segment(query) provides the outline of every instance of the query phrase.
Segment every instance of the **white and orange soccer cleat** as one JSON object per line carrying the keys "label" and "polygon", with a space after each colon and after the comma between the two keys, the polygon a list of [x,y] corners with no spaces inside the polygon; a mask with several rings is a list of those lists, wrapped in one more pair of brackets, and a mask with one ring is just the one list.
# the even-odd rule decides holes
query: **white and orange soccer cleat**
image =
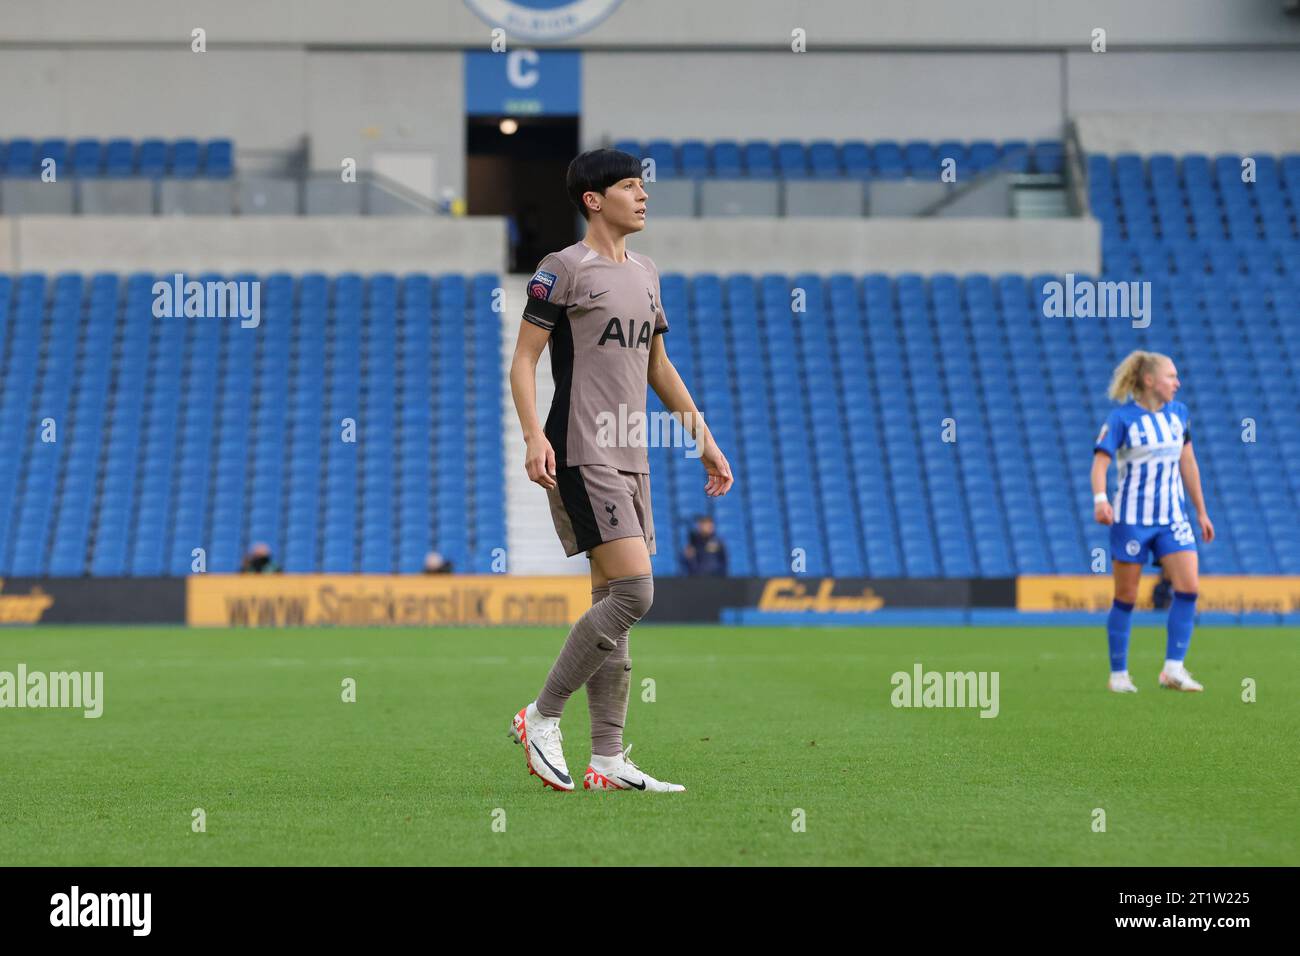
{"label": "white and orange soccer cleat", "polygon": [[1108,684],[1108,688],[1111,692],[1122,693],[1137,693],[1138,689],[1131,679],[1131,677],[1126,672],[1119,674],[1112,674],[1109,679]]}
{"label": "white and orange soccer cleat", "polygon": [[1159,685],[1168,689],[1191,692],[1199,692],[1203,690],[1203,686],[1193,678],[1191,674],[1184,668],[1180,668],[1176,671],[1166,668],[1159,674]]}
{"label": "white and orange soccer cleat", "polygon": [[518,712],[513,719],[509,735],[525,749],[527,765],[530,775],[537,775],[542,781],[543,785],[562,792],[575,790],[574,784],[569,774],[562,750],[562,735],[559,728],[559,718],[546,718],[537,710],[535,700]]}
{"label": "white and orange soccer cleat", "polygon": [[584,777],[584,790],[632,790],[654,792],[683,792],[687,789],[682,785],[660,781],[647,774],[626,757],[632,748],[630,744],[620,755],[612,757],[593,755]]}

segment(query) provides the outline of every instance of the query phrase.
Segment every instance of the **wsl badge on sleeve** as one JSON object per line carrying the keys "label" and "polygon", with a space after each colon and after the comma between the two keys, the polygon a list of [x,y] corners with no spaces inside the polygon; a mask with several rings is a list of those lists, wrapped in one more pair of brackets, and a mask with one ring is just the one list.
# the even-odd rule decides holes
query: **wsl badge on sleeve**
{"label": "wsl badge on sleeve", "polygon": [[609,16],[619,5],[622,0],[465,0],[466,6],[491,25],[505,28],[512,38],[532,41],[565,39],[587,32]]}
{"label": "wsl badge on sleeve", "polygon": [[548,302],[557,278],[557,275],[539,269],[530,280],[528,286],[528,296]]}

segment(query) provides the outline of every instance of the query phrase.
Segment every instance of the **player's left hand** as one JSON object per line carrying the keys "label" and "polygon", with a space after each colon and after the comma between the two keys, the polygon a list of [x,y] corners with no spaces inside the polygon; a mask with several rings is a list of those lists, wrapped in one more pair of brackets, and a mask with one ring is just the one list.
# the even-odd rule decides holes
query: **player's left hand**
{"label": "player's left hand", "polygon": [[708,478],[705,489],[707,495],[713,497],[724,495],[730,490],[734,482],[729,463],[717,445],[711,442],[700,457]]}
{"label": "player's left hand", "polygon": [[1214,540],[1215,534],[1214,528],[1208,516],[1201,514],[1198,518],[1201,535],[1203,541],[1208,543]]}

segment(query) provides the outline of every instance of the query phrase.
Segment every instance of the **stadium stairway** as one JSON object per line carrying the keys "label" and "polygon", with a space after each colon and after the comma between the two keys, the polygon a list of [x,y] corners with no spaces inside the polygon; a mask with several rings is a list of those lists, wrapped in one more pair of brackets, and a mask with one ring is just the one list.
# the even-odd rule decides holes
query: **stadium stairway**
{"label": "stadium stairway", "polygon": [[[510,276],[505,286],[501,317],[502,419],[501,431],[502,457],[505,464],[506,526],[509,572],[517,574],[587,574],[587,561],[567,558],[556,539],[545,491],[528,479],[525,469],[525,449],[510,387],[509,373],[522,314],[526,300],[526,275]],[[544,351],[538,362],[537,377],[537,407],[540,418],[544,421],[552,401],[554,388],[548,351]]]}

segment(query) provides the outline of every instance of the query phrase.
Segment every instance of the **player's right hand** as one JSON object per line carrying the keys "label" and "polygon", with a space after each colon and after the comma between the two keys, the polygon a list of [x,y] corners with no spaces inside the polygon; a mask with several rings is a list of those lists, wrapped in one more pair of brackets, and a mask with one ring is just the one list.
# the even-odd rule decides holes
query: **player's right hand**
{"label": "player's right hand", "polygon": [[705,469],[707,477],[705,489],[706,495],[713,497],[724,495],[731,489],[734,479],[728,462],[718,446],[711,441],[701,454],[701,461]]}
{"label": "player's right hand", "polygon": [[1106,525],[1112,525],[1114,522],[1114,517],[1111,505],[1107,502],[1099,502],[1095,504],[1094,514],[1095,519],[1099,524]]}
{"label": "player's right hand", "polygon": [[529,479],[547,489],[557,488],[555,457],[553,449],[548,439],[542,435],[527,441],[525,467]]}

